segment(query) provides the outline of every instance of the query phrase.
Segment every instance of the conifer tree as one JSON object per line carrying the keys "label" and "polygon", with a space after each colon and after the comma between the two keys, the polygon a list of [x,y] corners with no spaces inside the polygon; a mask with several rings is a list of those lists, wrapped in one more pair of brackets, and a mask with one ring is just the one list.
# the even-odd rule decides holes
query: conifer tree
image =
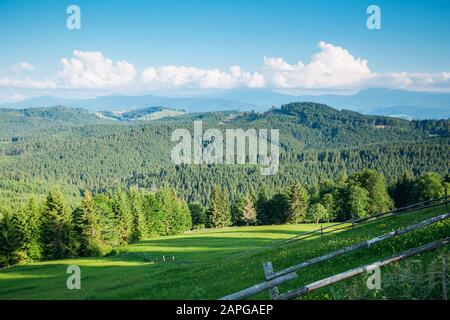
{"label": "conifer tree", "polygon": [[301,223],[305,221],[309,203],[309,196],[307,190],[302,186],[298,183],[293,183],[290,188],[288,195],[288,212],[287,223]]}
{"label": "conifer tree", "polygon": [[13,243],[14,250],[11,257],[14,263],[24,262],[28,260],[29,258],[27,254],[27,236],[29,233],[26,216],[23,206],[14,212],[12,214],[10,218],[11,223],[9,232],[10,234],[10,238]]}
{"label": "conifer tree", "polygon": [[84,256],[93,256],[102,255],[104,252],[104,247],[101,235],[100,217],[94,205],[91,192],[86,190],[82,199],[82,203],[76,223],[76,228],[79,233],[78,236],[80,248],[80,254]]}
{"label": "conifer tree", "polygon": [[252,195],[247,195],[244,199],[244,201],[241,213],[242,220],[244,224],[248,226],[256,224],[257,219],[257,215],[253,200],[254,199],[250,196]]}
{"label": "conifer tree", "polygon": [[210,203],[208,214],[209,222],[208,226],[212,228],[218,228],[223,227],[223,213],[221,205],[222,205],[222,197],[220,189],[218,185],[214,186],[211,194]]}
{"label": "conifer tree", "polygon": [[269,218],[267,224],[281,224],[286,223],[289,211],[289,196],[284,191],[280,190],[269,200],[268,205],[268,212],[270,212]]}
{"label": "conifer tree", "polygon": [[192,221],[192,219],[188,203],[182,200],[177,200],[180,201],[180,215],[181,227],[179,231],[180,232],[191,230],[193,226]]}
{"label": "conifer tree", "polygon": [[189,204],[189,209],[192,219],[192,224],[194,227],[201,227],[201,226],[205,227],[207,223],[206,218],[207,220],[206,213],[206,212],[204,208],[200,203],[196,202]]}
{"label": "conifer tree", "polygon": [[121,245],[131,242],[132,222],[132,217],[131,213],[128,199],[125,193],[120,190],[115,193],[112,204],[112,208],[117,226],[119,238],[119,241]]}
{"label": "conifer tree", "polygon": [[218,186],[214,186],[211,194],[210,205],[208,213],[209,219],[209,226],[213,228],[221,228],[226,227],[231,225],[231,212],[229,202],[228,192],[224,191]]}
{"label": "conifer tree", "polygon": [[269,201],[269,197],[267,189],[264,185],[262,186],[261,186],[259,191],[256,203],[257,216],[257,220],[258,224],[263,225],[270,224],[270,218],[269,205],[268,207]]}
{"label": "conifer tree", "polygon": [[147,235],[147,229],[143,205],[143,200],[137,188],[131,188],[129,195],[129,200],[131,211],[132,219],[132,223],[131,242],[137,242],[144,239]]}
{"label": "conifer tree", "polygon": [[393,199],[396,207],[398,208],[406,206],[413,203],[417,199],[414,199],[416,195],[414,195],[414,180],[410,172],[405,172],[402,177],[398,179],[393,189]]}
{"label": "conifer tree", "polygon": [[98,194],[93,197],[93,204],[95,209],[99,216],[99,220],[101,231],[101,237],[105,250],[120,245],[119,234],[119,229],[116,221],[114,212],[113,207],[113,199],[111,196],[100,194]]}
{"label": "conifer tree", "polygon": [[229,193],[227,189],[223,189],[222,192],[222,200],[221,204],[222,214],[223,227],[228,227],[232,225],[231,207]]}
{"label": "conifer tree", "polygon": [[18,243],[19,239],[16,239],[16,235],[12,219],[12,215],[11,211],[4,211],[0,219],[0,266],[5,266],[17,263],[17,257],[16,253],[18,249]]}
{"label": "conifer tree", "polygon": [[239,226],[243,224],[242,215],[242,209],[244,206],[244,198],[242,197],[238,197],[232,205],[231,207],[232,223],[233,226]]}
{"label": "conifer tree", "polygon": [[74,254],[73,249],[74,242],[72,230],[72,218],[70,209],[66,203],[60,191],[56,190],[57,191],[50,192],[46,199],[45,208],[42,217],[42,242],[44,253],[47,257],[58,258],[65,257]]}
{"label": "conifer tree", "polygon": [[173,218],[173,213],[175,209],[176,204],[174,203],[170,188],[166,185],[159,191],[158,195],[158,199],[160,203],[161,217],[161,222],[163,230],[161,235],[172,235],[173,223],[174,223]]}
{"label": "conifer tree", "polygon": [[41,233],[41,211],[37,204],[36,205],[36,200],[32,197],[29,202],[27,208],[27,213],[28,221],[27,221],[29,228],[29,233],[27,242],[27,246],[28,256],[32,259],[36,260],[42,258]]}
{"label": "conifer tree", "polygon": [[157,236],[164,235],[165,231],[164,209],[162,199],[164,197],[159,190],[156,194],[148,194],[144,196],[145,202],[144,200],[144,205],[147,224],[147,234],[151,237]]}

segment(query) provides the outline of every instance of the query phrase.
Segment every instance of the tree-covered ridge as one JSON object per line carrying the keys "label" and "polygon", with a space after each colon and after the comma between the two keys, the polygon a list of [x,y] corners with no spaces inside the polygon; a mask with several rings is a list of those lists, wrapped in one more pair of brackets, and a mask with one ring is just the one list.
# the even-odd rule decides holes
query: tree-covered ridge
{"label": "tree-covered ridge", "polygon": [[20,109],[0,109],[0,142],[16,141],[25,137],[30,137],[38,135],[44,135],[57,132],[81,125],[108,123],[103,119],[101,119],[94,114],[83,109],[75,108],[69,108],[62,106],[55,106],[55,107]]}
{"label": "tree-covered ridge", "polygon": [[[209,202],[210,186],[216,184],[227,187],[232,201],[236,200],[238,194],[250,191],[252,186],[263,184],[273,191],[297,181],[307,184],[317,183],[326,179],[336,179],[344,170],[351,174],[366,168],[378,170],[386,176],[387,182],[391,184],[407,170],[415,176],[431,170],[445,176],[449,171],[450,152],[448,132],[449,120],[409,122],[405,120],[374,116],[368,116],[348,111],[339,111],[324,105],[309,103],[292,103],[264,113],[249,113],[223,112],[188,114],[169,119],[162,119],[149,123],[125,124],[121,122],[109,122],[87,123],[83,121],[70,121],[65,126],[47,127],[43,122],[43,128],[0,143],[0,172],[3,187],[1,193],[10,197],[19,196],[22,189],[31,189],[27,186],[45,183],[58,184],[73,196],[77,196],[78,190],[88,186],[95,192],[102,192],[116,185],[126,188],[135,185],[146,188],[153,188],[168,184],[177,189],[181,197],[189,201],[198,201],[205,205]],[[204,129],[217,128],[223,131],[228,128],[280,128],[281,146],[279,175],[269,177],[261,176],[257,167],[251,165],[239,166],[175,166],[170,160],[170,151],[174,145],[170,140],[171,133],[178,128],[192,129],[194,120],[202,120]],[[51,108],[50,114],[70,112],[63,108]],[[30,111],[42,116],[43,110]],[[57,119],[64,119],[64,115],[50,116]],[[49,190],[43,185],[41,195]]]}

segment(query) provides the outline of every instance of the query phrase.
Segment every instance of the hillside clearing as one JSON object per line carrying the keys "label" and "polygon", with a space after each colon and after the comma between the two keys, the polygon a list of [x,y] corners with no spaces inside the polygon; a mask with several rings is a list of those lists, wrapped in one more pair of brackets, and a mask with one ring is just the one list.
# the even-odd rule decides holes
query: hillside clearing
{"label": "hillside clearing", "polygon": [[[100,258],[80,258],[49,261],[0,270],[0,299],[215,299],[254,284],[263,280],[262,262],[273,261],[275,270],[280,270],[293,264],[372,237],[444,212],[446,207],[436,207],[401,216],[367,224],[348,231],[294,243],[288,246],[256,252],[245,252],[292,236],[300,232],[305,232],[316,228],[314,224],[229,228],[225,229],[190,232],[182,235],[149,240],[124,247],[119,255]],[[299,272],[298,279],[280,287],[282,291],[361,265],[396,252],[422,244],[434,239],[450,235],[450,222],[443,222],[395,239],[342,257],[338,257]],[[81,290],[70,291],[66,288],[67,266],[75,264],[81,267]],[[340,298],[324,289],[309,297],[323,299]],[[255,298],[267,298],[266,293],[262,293]],[[422,256],[436,256],[437,252]],[[166,257],[166,262],[161,262],[162,256]],[[245,251],[238,255],[234,253]]]}

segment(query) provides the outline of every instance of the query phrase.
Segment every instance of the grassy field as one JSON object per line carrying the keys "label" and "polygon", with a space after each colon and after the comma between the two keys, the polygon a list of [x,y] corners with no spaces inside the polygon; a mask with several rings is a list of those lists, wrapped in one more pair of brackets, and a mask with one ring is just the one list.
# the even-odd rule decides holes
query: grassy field
{"label": "grassy field", "polygon": [[[438,207],[357,227],[353,229],[322,237],[313,238],[282,247],[263,250],[254,250],[269,244],[316,228],[315,224],[247,227],[191,232],[182,235],[148,240],[122,248],[117,255],[99,258],[79,258],[50,261],[8,268],[0,270],[0,299],[216,299],[254,284],[263,280],[262,263],[271,260],[277,270],[349,245],[444,212],[446,208]],[[450,222],[443,222],[371,247],[324,262],[298,272],[298,279],[280,287],[281,292],[312,281],[382,258],[394,253],[450,235]],[[394,291],[368,295],[361,288],[365,281],[363,276],[321,290],[306,297],[310,299],[383,298],[395,295]],[[81,290],[68,290],[66,286],[66,270],[69,265],[78,265],[81,269]],[[430,268],[441,253],[448,251],[448,247],[416,257],[414,261],[421,261],[419,268]],[[393,275],[406,268],[418,270],[406,262],[385,268],[387,273]],[[266,292],[254,297],[262,299],[268,298]]]}

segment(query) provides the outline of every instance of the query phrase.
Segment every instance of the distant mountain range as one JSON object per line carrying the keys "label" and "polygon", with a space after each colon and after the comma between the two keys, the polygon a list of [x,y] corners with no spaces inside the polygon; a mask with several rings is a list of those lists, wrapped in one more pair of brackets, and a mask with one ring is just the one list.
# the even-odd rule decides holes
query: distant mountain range
{"label": "distant mountain range", "polygon": [[64,99],[46,96],[30,98],[17,103],[2,104],[0,107],[11,108],[29,108],[61,105],[69,107],[82,108],[93,111],[109,111],[132,110],[158,106],[173,109],[184,110],[188,112],[204,112],[234,110],[243,111],[263,111],[269,109],[270,107],[297,101],[307,101],[326,104],[338,109],[345,109],[367,114],[385,115],[410,119],[434,119],[450,117],[450,94],[440,93],[417,92],[377,88],[360,91],[352,95],[341,95],[331,94],[315,96],[314,95],[294,96],[271,91],[254,89],[238,90],[233,90],[209,96],[187,97],[167,97],[147,95],[139,96],[111,95],[88,99]]}
{"label": "distant mountain range", "polygon": [[123,112],[121,111],[99,111],[95,113],[98,117],[107,120],[111,120],[128,122],[143,121],[151,121],[165,118],[181,116],[187,112],[168,108],[158,107],[149,107],[145,108]]}

